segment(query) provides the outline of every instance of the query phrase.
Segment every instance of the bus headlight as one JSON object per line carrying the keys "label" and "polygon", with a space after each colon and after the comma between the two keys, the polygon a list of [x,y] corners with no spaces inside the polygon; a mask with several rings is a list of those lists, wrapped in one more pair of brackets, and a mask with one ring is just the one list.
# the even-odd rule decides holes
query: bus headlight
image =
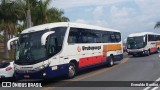
{"label": "bus headlight", "polygon": [[35,70],[40,70],[44,68],[44,66],[40,66],[40,67],[35,68]]}
{"label": "bus headlight", "polygon": [[58,68],[58,66],[52,66],[52,70],[57,70]]}
{"label": "bus headlight", "polygon": [[43,69],[49,65],[46,64],[41,66],[40,66],[34,69],[39,70]]}
{"label": "bus headlight", "polygon": [[46,73],[43,73],[43,76],[46,76]]}

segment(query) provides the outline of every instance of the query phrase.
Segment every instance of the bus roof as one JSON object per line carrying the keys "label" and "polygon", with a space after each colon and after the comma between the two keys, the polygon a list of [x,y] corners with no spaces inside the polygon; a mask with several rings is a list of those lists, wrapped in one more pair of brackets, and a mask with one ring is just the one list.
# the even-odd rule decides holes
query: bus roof
{"label": "bus roof", "polygon": [[141,36],[148,35],[146,34],[158,35],[158,34],[151,32],[141,32],[139,33],[133,33],[128,35],[128,37],[132,37]]}
{"label": "bus roof", "polygon": [[120,31],[112,29],[100,27],[100,26],[89,25],[85,24],[74,23],[68,22],[59,22],[55,23],[52,23],[44,24],[36,26],[23,30],[22,33],[23,35],[23,33],[27,33],[39,31],[52,28],[57,27],[68,27],[69,25],[69,27],[84,28],[89,29],[102,30],[107,31],[120,32]]}

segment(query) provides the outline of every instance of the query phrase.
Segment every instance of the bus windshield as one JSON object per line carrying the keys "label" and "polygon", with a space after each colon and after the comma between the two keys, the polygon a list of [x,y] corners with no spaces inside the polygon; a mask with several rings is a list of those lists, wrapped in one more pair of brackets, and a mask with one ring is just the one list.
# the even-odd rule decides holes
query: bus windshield
{"label": "bus windshield", "polygon": [[[44,33],[48,31],[49,30],[46,30],[35,32],[25,34],[21,34],[17,45],[16,46],[15,63],[20,64],[24,64],[22,65],[28,64],[26,65],[31,64],[37,63],[43,61],[57,53],[61,50],[62,46],[62,44],[64,37],[66,29],[62,28],[54,28],[50,30],[54,31],[53,30],[55,31],[55,33],[47,38],[47,42],[45,46],[41,45],[41,37]],[[50,48],[53,47],[55,48]]]}
{"label": "bus windshield", "polygon": [[144,36],[138,36],[136,37],[128,37],[127,40],[127,48],[130,49],[139,49],[144,47],[145,45]]}

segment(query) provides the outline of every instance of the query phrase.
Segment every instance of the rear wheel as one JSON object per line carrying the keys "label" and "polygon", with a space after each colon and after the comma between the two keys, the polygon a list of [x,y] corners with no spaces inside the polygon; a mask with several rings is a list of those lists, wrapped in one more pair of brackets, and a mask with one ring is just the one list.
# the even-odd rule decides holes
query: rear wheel
{"label": "rear wheel", "polygon": [[67,74],[68,78],[72,78],[75,77],[76,73],[76,68],[74,63],[70,63],[68,69],[68,76]]}
{"label": "rear wheel", "polygon": [[112,56],[111,55],[109,61],[108,66],[111,67],[114,65],[114,57]]}
{"label": "rear wheel", "polygon": [[160,49],[157,48],[155,53],[158,53],[158,50]]}

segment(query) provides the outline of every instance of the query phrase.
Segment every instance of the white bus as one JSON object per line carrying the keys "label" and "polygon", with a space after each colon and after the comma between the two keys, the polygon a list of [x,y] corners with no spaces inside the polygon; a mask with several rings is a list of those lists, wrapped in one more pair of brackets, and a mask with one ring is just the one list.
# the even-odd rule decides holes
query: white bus
{"label": "white bus", "polygon": [[17,40],[15,60],[15,74],[18,79],[40,79],[51,78],[62,75],[66,75],[70,78],[74,77],[78,71],[96,66],[98,65],[107,64],[111,67],[113,65],[115,61],[119,61],[122,60],[123,56],[122,44],[120,31],[96,26],[81,24],[65,22],[62,22],[58,23],[53,23],[41,25],[29,28],[25,30],[20,34],[19,38],[14,38],[8,41],[8,49],[10,49],[10,43],[13,41]]}
{"label": "white bus", "polygon": [[160,46],[160,42],[157,40],[160,40],[160,35],[155,33],[149,32],[142,32],[140,33],[134,33],[129,35],[127,39],[127,51],[129,55],[134,55],[132,56],[141,55],[147,55],[147,56],[151,54],[152,53],[158,52],[156,51],[158,50]]}

